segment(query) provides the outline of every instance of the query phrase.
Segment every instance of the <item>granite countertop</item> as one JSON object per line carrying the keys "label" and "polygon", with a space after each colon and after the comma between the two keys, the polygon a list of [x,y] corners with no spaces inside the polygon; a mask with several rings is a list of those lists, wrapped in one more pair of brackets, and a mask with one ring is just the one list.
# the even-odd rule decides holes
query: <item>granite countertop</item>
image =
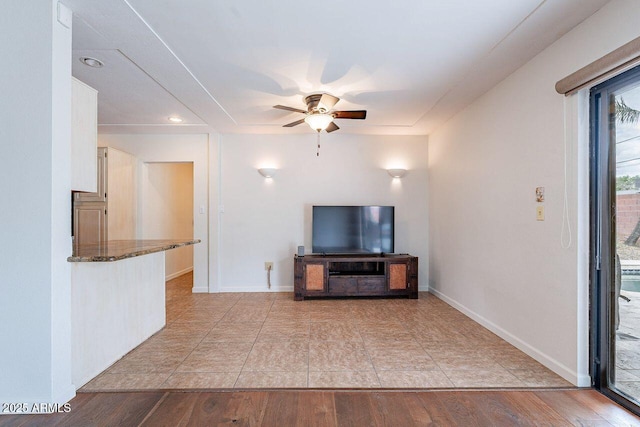
{"label": "granite countertop", "polygon": [[169,239],[165,240],[118,240],[108,241],[104,244],[84,245],[80,245],[75,249],[75,253],[71,256],[67,258],[67,262],[107,262],[116,261],[148,254],[200,243],[201,239],[183,240],[178,240]]}

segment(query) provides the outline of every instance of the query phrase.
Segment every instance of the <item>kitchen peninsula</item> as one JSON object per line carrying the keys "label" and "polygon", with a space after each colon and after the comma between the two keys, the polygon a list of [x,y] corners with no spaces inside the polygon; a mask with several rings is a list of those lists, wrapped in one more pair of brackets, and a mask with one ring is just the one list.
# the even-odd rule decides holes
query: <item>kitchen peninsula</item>
{"label": "kitchen peninsula", "polygon": [[196,240],[122,240],[108,241],[102,244],[79,245],[67,260],[72,263],[71,297],[72,335],[72,370],[73,382],[78,389],[152,335],[164,327],[166,322],[165,307],[165,256],[164,251],[201,242]]}

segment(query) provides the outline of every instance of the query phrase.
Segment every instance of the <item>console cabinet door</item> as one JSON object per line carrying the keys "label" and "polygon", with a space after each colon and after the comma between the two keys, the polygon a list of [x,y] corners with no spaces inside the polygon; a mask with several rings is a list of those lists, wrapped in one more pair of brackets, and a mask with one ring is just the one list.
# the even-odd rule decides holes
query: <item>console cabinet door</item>
{"label": "console cabinet door", "polygon": [[325,264],[307,263],[305,266],[305,273],[304,277],[305,289],[308,291],[314,291],[323,292],[325,289]]}
{"label": "console cabinet door", "polygon": [[408,279],[408,272],[407,263],[389,263],[389,290],[403,290],[407,289]]}

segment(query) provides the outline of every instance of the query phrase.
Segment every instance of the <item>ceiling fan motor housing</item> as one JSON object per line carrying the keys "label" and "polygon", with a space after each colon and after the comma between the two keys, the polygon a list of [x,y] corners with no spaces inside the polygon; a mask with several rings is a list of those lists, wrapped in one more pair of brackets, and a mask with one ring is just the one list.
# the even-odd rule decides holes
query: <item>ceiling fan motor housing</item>
{"label": "ceiling fan motor housing", "polygon": [[323,114],[329,112],[339,100],[339,98],[333,96],[325,93],[318,94],[309,95],[305,98],[305,102],[308,108],[308,112],[312,114],[315,113],[319,113]]}

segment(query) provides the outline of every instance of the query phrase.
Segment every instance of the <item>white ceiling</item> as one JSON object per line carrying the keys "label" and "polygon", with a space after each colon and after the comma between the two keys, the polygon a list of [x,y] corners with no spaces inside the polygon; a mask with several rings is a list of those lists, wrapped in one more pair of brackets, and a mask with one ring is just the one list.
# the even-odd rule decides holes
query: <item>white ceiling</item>
{"label": "white ceiling", "polygon": [[[428,133],[604,5],[609,0],[446,0],[360,1],[252,0],[62,0],[74,11],[73,34],[73,75],[99,90],[99,130],[104,133],[143,132],[293,133],[314,132],[306,125],[282,129],[283,124],[302,118],[300,114],[271,108],[277,104],[306,109],[302,98],[310,93],[327,92],[341,98],[336,110],[367,109],[367,120],[337,120],[341,133],[422,135]],[[83,56],[97,57],[106,64],[100,70],[87,67],[77,59]],[[174,114],[185,119],[181,125],[170,124],[167,119]]]}

